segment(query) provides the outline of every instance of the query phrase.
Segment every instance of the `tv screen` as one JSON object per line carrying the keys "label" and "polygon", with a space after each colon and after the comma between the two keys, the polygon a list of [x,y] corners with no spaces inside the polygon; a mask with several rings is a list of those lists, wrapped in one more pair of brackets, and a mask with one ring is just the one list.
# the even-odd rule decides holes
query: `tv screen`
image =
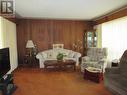
{"label": "tv screen", "polygon": [[9,52],[9,48],[2,48],[4,49],[0,49],[0,80],[5,74],[6,76],[6,74],[10,69],[10,59]]}

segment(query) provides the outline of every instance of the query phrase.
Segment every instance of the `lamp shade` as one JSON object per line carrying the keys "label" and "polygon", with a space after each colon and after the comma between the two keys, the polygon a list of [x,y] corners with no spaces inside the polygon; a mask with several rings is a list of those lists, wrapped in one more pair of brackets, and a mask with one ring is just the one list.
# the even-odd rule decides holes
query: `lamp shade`
{"label": "lamp shade", "polygon": [[26,46],[26,48],[34,48],[34,45],[32,40],[28,40]]}

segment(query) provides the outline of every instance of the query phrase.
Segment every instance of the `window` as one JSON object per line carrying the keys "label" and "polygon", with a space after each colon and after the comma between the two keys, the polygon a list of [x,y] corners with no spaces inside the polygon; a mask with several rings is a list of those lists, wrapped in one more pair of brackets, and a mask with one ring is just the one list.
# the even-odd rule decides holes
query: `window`
{"label": "window", "polygon": [[113,60],[114,59],[118,59],[122,56],[123,52],[127,49],[127,17],[125,17],[115,20],[102,24],[102,47],[107,47],[108,49],[108,57],[109,61]]}

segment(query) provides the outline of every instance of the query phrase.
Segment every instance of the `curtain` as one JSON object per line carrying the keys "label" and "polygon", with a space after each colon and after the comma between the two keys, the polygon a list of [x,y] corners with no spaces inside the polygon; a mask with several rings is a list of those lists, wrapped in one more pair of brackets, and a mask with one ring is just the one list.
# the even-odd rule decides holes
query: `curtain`
{"label": "curtain", "polygon": [[124,18],[121,18],[105,23],[102,24],[102,47],[107,47],[108,49],[108,60],[111,61],[114,59],[118,59],[121,58],[121,57],[123,53],[127,48],[127,17],[122,17]]}
{"label": "curtain", "polygon": [[11,68],[10,72],[11,72],[15,69],[16,69],[18,65],[17,56],[17,44],[16,40],[17,42],[16,35],[16,24],[12,22],[7,20],[8,19],[4,19],[3,17],[0,17],[0,48],[4,48],[9,47],[10,55],[10,62]]}
{"label": "curtain", "polygon": [[3,46],[3,37],[2,34],[3,36],[2,27],[2,17],[0,17],[0,48],[4,47]]}
{"label": "curtain", "polygon": [[101,48],[102,46],[102,25],[100,24],[95,26],[94,27],[95,31],[96,29],[97,35],[97,47]]}

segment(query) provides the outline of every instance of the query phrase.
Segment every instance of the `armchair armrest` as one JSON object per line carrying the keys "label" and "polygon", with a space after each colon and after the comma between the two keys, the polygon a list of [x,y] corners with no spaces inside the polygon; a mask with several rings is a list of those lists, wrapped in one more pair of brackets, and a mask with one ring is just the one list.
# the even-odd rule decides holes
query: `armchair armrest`
{"label": "armchair armrest", "polygon": [[98,61],[98,65],[101,65],[103,69],[105,66],[106,68],[107,63],[106,65],[106,58],[104,58]]}
{"label": "armchair armrest", "polygon": [[99,59],[98,63],[103,71],[104,73],[105,71],[106,66],[107,68],[107,58],[104,58],[100,60]]}
{"label": "armchair armrest", "polygon": [[119,67],[113,67],[111,68],[105,68],[105,74],[119,74],[120,72],[120,71]]}

